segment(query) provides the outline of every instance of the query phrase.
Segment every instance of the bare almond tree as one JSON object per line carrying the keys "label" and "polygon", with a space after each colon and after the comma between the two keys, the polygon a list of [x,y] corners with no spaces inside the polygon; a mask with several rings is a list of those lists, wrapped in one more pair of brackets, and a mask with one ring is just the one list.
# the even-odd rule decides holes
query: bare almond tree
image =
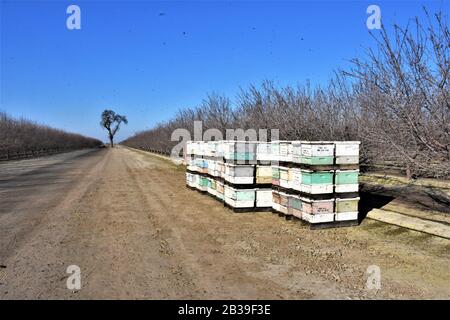
{"label": "bare almond tree", "polygon": [[110,110],[105,110],[102,112],[100,125],[105,128],[108,132],[108,136],[110,141],[110,145],[112,149],[114,146],[114,144],[113,140],[115,135],[118,131],[120,128],[121,123],[123,123],[127,124],[128,122],[127,118],[124,116],[115,113],[114,111]]}
{"label": "bare almond tree", "polygon": [[271,81],[265,81],[260,85],[242,89],[234,101],[217,94],[208,95],[198,107],[182,109],[172,120],[160,123],[152,129],[137,134],[123,142],[129,146],[167,154],[177,142],[170,141],[171,133],[175,128],[185,128],[193,134],[193,122],[197,120],[203,121],[203,129],[215,128],[225,133],[226,128],[279,129],[279,138],[294,140],[362,140],[360,161],[363,169],[392,170],[405,174],[408,178],[421,177],[450,177],[450,35],[447,16],[439,12],[433,15],[426,13],[426,21],[420,21],[417,17],[404,27],[395,25],[388,30],[385,26],[373,36],[375,47],[368,50],[364,56],[351,60],[351,67],[344,71],[339,70],[325,86],[312,88],[309,83],[279,88]]}
{"label": "bare almond tree", "polygon": [[429,20],[425,26],[417,18],[405,28],[395,25],[392,39],[388,35],[387,29],[383,27],[380,34],[374,37],[377,43],[377,51],[369,50],[366,59],[352,59],[353,68],[345,74],[358,80],[354,88],[354,94],[359,104],[359,113],[356,119],[360,126],[362,136],[368,138],[386,162],[390,162],[405,169],[408,178],[418,175],[440,176],[447,173],[450,167],[450,36],[447,19],[441,12],[431,17],[427,14]]}

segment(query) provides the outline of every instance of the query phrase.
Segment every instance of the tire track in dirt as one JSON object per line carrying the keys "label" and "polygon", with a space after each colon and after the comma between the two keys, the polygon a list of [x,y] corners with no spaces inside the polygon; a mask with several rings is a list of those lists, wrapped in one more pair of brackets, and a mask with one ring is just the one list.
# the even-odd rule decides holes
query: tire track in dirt
{"label": "tire track in dirt", "polygon": [[[168,183],[157,174],[161,171],[157,167],[152,171],[141,172],[138,174],[134,174],[132,169],[128,168],[131,176],[133,176],[141,192],[142,197],[149,207],[151,212],[159,213],[159,217],[154,215],[155,219],[162,222],[157,223],[160,237],[171,248],[171,252],[175,251],[180,263],[176,266],[180,272],[189,274],[191,278],[195,279],[195,285],[194,292],[196,297],[203,298],[246,298],[249,291],[254,293],[257,283],[250,281],[252,277],[243,277],[245,274],[231,258],[229,257],[220,261],[212,261],[206,252],[211,251],[216,253],[215,259],[219,250],[216,242],[211,249],[211,244],[203,241],[200,247],[196,247],[194,253],[187,249],[176,226],[183,223],[183,219],[174,217],[172,213],[177,213],[182,216],[185,212],[176,204],[184,200],[179,198],[180,192],[177,193],[177,201],[173,201],[173,192],[166,188],[172,186],[165,184]],[[233,282],[239,284],[239,290],[232,290],[233,294],[222,292],[224,289],[224,279],[227,275],[233,277]],[[211,275],[201,265],[209,266],[214,263],[214,276],[212,280]],[[236,281],[236,273],[240,276],[240,281]],[[145,185],[145,189],[141,186],[139,184]],[[219,281],[215,278],[219,275]],[[168,228],[160,227],[161,226],[168,226]]]}
{"label": "tire track in dirt", "polygon": [[[88,270],[89,275],[85,280],[83,288],[78,295],[81,298],[144,298],[148,299],[157,298],[188,298],[192,291],[188,280],[184,277],[171,256],[169,248],[164,247],[164,240],[160,233],[157,222],[153,217],[141,193],[128,169],[127,159],[123,157],[119,149],[114,149],[110,161],[97,189],[89,196],[96,201],[88,201],[88,205],[83,207],[84,212],[72,233],[81,235],[94,229],[91,237],[74,245],[79,248],[76,256]],[[94,213],[92,217],[85,219],[88,212]]]}
{"label": "tire track in dirt", "polygon": [[[61,288],[67,290],[63,281],[66,274],[67,260],[60,250],[63,246],[65,237],[67,236],[69,223],[73,209],[93,186],[98,178],[98,172],[102,172],[105,165],[106,153],[98,152],[94,158],[79,159],[78,165],[70,169],[66,174],[79,176],[77,183],[71,186],[70,190],[62,189],[58,194],[42,199],[42,203],[47,201],[47,206],[43,208],[38,207],[35,212],[30,212],[35,217],[39,219],[34,222],[34,226],[11,251],[5,263],[8,267],[2,270],[0,285],[0,299],[30,299],[56,297]],[[10,227],[22,230],[22,223]],[[44,195],[45,189],[40,190]]]}

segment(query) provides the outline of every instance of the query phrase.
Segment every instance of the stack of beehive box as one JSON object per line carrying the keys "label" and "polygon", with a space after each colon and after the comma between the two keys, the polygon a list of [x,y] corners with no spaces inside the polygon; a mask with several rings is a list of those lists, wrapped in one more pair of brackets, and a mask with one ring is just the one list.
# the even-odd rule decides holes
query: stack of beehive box
{"label": "stack of beehive box", "polygon": [[272,185],[273,209],[281,214],[286,216],[288,219],[292,216],[292,212],[289,208],[290,198],[292,195],[290,173],[290,168],[292,160],[292,141],[272,141],[271,145],[272,173]]}
{"label": "stack of beehive box", "polygon": [[202,192],[206,192],[208,189],[208,182],[207,173],[208,169],[207,164],[208,166],[207,160],[203,159],[204,149],[204,142],[193,142],[189,141],[186,146],[186,154],[187,152],[186,161],[187,165],[186,176],[186,183],[189,187],[194,188]]}
{"label": "stack of beehive box", "polygon": [[[268,209],[272,208],[270,159],[266,159],[266,165],[260,165],[263,161],[257,160],[257,151],[258,143],[253,142],[237,141],[198,142],[188,141],[186,148],[186,161],[187,165],[186,180],[187,186],[209,194],[224,202],[225,205],[237,211],[250,211]],[[269,180],[267,180],[267,172],[269,172]]]}
{"label": "stack of beehive box", "polygon": [[287,156],[282,154],[281,143],[279,149],[279,154],[273,158],[278,160],[278,166],[273,166],[274,178],[274,210],[284,214],[288,217],[294,216],[308,222],[313,225],[320,224],[347,222],[357,223],[358,215],[358,184],[359,142],[327,142],[291,141]]}
{"label": "stack of beehive box", "polygon": [[267,152],[267,146],[256,142],[236,141],[223,141],[224,151],[225,171],[226,171],[225,178],[226,183],[225,188],[228,192],[224,202],[233,209],[240,209],[240,211],[249,211],[270,209],[272,205],[271,190],[270,159],[264,149],[265,146]]}
{"label": "stack of beehive box", "polygon": [[274,141],[270,143],[261,143],[238,141],[200,142],[188,142],[186,160],[187,164],[186,181],[188,186],[209,194],[236,211],[252,211],[270,208],[288,218],[296,217],[314,225],[348,222],[357,223],[358,209],[359,142],[312,141]]}
{"label": "stack of beehive box", "polygon": [[335,171],[335,180],[336,208],[335,207],[337,221],[342,221],[358,219],[359,186],[359,142],[335,142],[335,162],[340,168]]}
{"label": "stack of beehive box", "polygon": [[224,177],[225,183],[224,187],[225,191],[224,202],[226,206],[234,209],[247,210],[251,210],[254,208],[256,199],[256,191],[254,186],[255,180],[255,167],[256,151],[255,144],[238,141],[225,141],[222,143],[224,151],[224,159],[225,173]]}
{"label": "stack of beehive box", "polygon": [[256,144],[257,148],[256,153],[256,158],[257,162],[256,169],[256,176],[255,178],[257,190],[256,191],[256,208],[261,209],[272,209],[272,186],[271,147],[272,147],[270,142],[260,142]]}

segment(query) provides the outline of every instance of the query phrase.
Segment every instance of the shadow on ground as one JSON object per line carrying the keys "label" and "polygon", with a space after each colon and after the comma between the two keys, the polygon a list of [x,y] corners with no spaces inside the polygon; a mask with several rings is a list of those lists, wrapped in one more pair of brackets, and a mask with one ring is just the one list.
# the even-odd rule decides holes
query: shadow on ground
{"label": "shadow on ground", "polygon": [[411,185],[393,186],[366,184],[360,183],[359,222],[363,221],[372,209],[379,209],[386,205],[395,199],[397,202],[419,210],[430,210],[450,214],[450,197],[445,193],[437,188],[426,187],[422,187]]}
{"label": "shadow on ground", "polygon": [[379,209],[391,202],[396,197],[367,192],[360,192],[359,210],[359,214],[358,219],[360,224],[364,220],[369,212],[374,209]]}

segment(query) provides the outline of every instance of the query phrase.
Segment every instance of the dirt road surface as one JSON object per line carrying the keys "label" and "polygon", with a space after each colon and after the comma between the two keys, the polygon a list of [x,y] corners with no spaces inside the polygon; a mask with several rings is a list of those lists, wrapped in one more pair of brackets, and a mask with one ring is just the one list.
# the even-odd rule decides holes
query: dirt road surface
{"label": "dirt road surface", "polygon": [[[271,213],[233,213],[211,198],[186,188],[183,168],[163,159],[141,152],[119,147],[112,150],[82,151],[55,156],[0,164],[0,299],[26,298],[87,299],[96,298],[143,299],[168,298],[205,299],[220,298],[255,299],[309,299],[450,298],[450,244],[448,240],[365,219],[359,227],[319,230],[312,230],[298,223],[285,220]],[[66,285],[68,265],[78,265],[81,270],[81,290],[69,290]],[[367,268],[372,265],[379,266],[381,273],[381,290],[367,289]]]}

